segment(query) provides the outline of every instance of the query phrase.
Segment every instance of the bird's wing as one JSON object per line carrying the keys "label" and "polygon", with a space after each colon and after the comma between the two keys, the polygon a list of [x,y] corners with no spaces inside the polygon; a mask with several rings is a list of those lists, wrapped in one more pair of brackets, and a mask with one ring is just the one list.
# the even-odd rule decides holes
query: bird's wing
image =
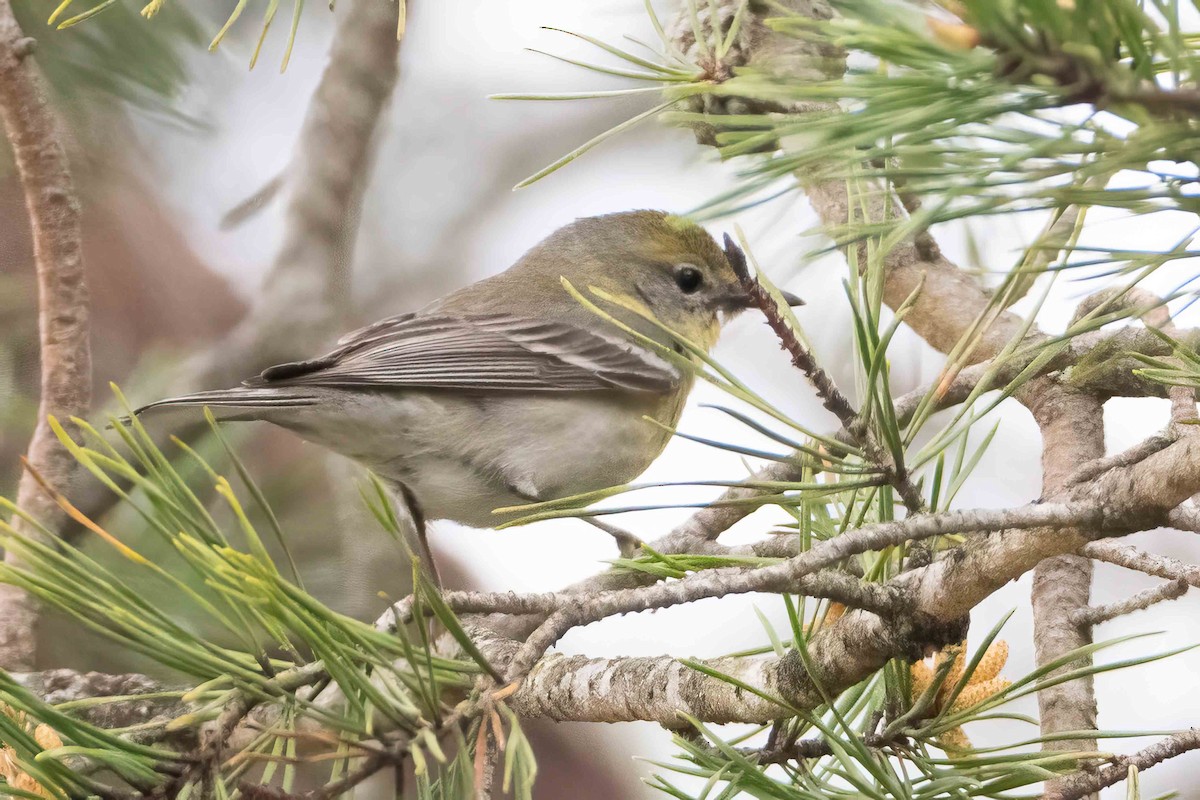
{"label": "bird's wing", "polygon": [[247,386],[413,387],[479,390],[562,392],[613,389],[666,393],[680,385],[681,372],[665,360],[613,332],[594,332],[560,321],[541,321],[504,314],[456,316],[434,312],[388,318],[344,337],[339,348],[321,358],[270,367]]}

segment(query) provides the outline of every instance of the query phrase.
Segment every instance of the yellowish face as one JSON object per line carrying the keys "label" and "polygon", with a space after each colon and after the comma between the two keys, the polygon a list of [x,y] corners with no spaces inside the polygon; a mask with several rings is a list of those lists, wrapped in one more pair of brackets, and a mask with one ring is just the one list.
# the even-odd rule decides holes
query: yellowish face
{"label": "yellowish face", "polygon": [[588,266],[590,282],[644,312],[705,349],[715,344],[723,323],[746,307],[746,295],[727,255],[707,231],[690,220],[660,212],[629,212],[579,222],[588,224],[587,236],[597,245],[594,262]]}

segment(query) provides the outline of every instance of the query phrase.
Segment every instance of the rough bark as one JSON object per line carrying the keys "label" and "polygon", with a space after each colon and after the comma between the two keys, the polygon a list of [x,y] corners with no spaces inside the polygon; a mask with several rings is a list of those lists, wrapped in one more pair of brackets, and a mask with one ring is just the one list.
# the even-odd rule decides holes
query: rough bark
{"label": "rough bark", "polygon": [[[21,32],[8,0],[0,0],[0,110],[24,194],[31,229],[38,286],[38,318],[40,353],[40,400],[37,422],[26,456],[29,466],[55,488],[69,490],[78,465],[58,441],[47,421],[52,415],[70,427],[70,417],[84,414],[90,405],[91,373],[88,296],[81,246],[80,208],[66,155],[62,125],[48,101],[46,86],[33,57],[34,41]],[[36,655],[36,604],[15,587],[3,584],[0,588],[0,666],[11,669],[31,668]],[[62,515],[54,501],[43,492],[29,470],[20,479],[17,504],[53,531],[61,525]],[[36,529],[15,520],[24,535],[38,535]]]}
{"label": "rough bark", "polygon": [[[53,669],[36,673],[17,673],[12,676],[16,682],[48,703],[59,704],[105,697],[131,697],[127,700],[80,708],[75,714],[88,723],[110,729],[130,727],[136,725],[148,727],[143,735],[144,741],[162,739],[162,731],[156,731],[146,724],[158,720],[164,723],[190,710],[189,706],[174,698],[138,698],[137,695],[148,695],[164,691],[164,687],[157,681],[145,675],[131,673],[114,675],[94,672],[80,672],[68,669]],[[182,730],[175,733],[180,739],[174,744],[194,744],[195,737]]]}
{"label": "rough bark", "polygon": [[[1063,491],[1078,465],[1104,456],[1103,406],[1094,396],[1065,389],[1050,379],[1041,379],[1024,395],[1042,433],[1043,497],[1053,497]],[[1042,561],[1033,570],[1032,599],[1036,661],[1040,666],[1092,642],[1091,626],[1078,622],[1078,615],[1089,607],[1093,564],[1091,558],[1073,553],[1065,553]],[[1038,693],[1040,731],[1047,736],[1066,731],[1095,730],[1097,720],[1097,704],[1092,677],[1088,676],[1044,689]],[[1096,738],[1049,741],[1044,747],[1051,751],[1091,751],[1096,749]],[[1090,656],[1063,667],[1058,673],[1091,664]],[[1057,784],[1051,780],[1047,785],[1051,790]]]}
{"label": "rough bark", "polygon": [[1182,580],[1193,587],[1200,588],[1200,565],[1187,564],[1178,560],[1142,551],[1131,546],[1112,541],[1099,541],[1088,544],[1080,551],[1090,558],[1170,580]]}
{"label": "rough bark", "polygon": [[1124,600],[1102,606],[1095,606],[1079,609],[1071,618],[1076,625],[1093,626],[1140,610],[1144,610],[1157,603],[1182,597],[1189,590],[1189,583],[1185,578],[1181,577],[1152,588],[1139,592]]}
{"label": "rough bark", "polygon": [[1092,796],[1101,789],[1118,783],[1128,778],[1130,766],[1142,771],[1171,758],[1200,748],[1200,728],[1192,728],[1186,731],[1165,738],[1151,746],[1131,755],[1118,757],[1115,764],[1090,772],[1085,772],[1057,781],[1054,787],[1049,786],[1042,800],[1075,800],[1087,796]]}

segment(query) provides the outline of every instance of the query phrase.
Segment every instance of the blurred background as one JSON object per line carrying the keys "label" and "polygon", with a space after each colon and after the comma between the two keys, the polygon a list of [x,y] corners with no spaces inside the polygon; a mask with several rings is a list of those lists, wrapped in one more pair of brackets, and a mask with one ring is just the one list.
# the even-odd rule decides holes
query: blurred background
{"label": "blurred background", "polygon": [[[234,358],[219,345],[252,306],[284,235],[286,186],[232,228],[222,218],[286,173],[310,98],[325,65],[334,27],[347,8],[307,4],[288,69],[279,74],[288,24],[274,24],[255,70],[246,69],[260,30],[255,23],[235,26],[215,54],[204,49],[228,9],[183,11],[174,3],[147,22],[127,3],[61,33],[45,27],[46,6],[29,0],[16,4],[71,127],[71,150],[85,208],[85,255],[93,299],[97,419],[114,407],[107,383],[117,381],[135,404],[152,400],[208,359]],[[525,190],[509,191],[514,184],[600,132],[655,102],[635,99],[529,102],[488,100],[489,93],[617,88],[625,84],[527,51],[533,48],[594,60],[596,49],[545,25],[617,42],[627,34],[649,41],[655,37],[641,0],[580,3],[412,2],[396,91],[385,114],[364,196],[352,264],[352,325],[420,306],[453,288],[502,270],[546,234],[577,217],[639,207],[687,212],[734,185],[737,165],[721,164],[687,132],[648,120]],[[279,514],[309,589],[337,608],[367,620],[408,589],[408,562],[358,502],[355,470],[288,434],[263,427],[235,431],[241,451]],[[740,225],[771,279],[809,301],[798,315],[823,362],[853,395],[851,320],[842,287],[845,265],[812,230],[817,221],[803,201],[791,196],[709,224],[717,234]],[[430,536],[452,587],[525,591],[557,589],[602,570],[617,553],[611,538],[581,521],[564,519],[496,533],[435,522]],[[35,303],[29,237],[19,189],[6,153],[0,156],[0,492],[12,497],[17,459],[31,431],[36,403]],[[605,621],[568,634],[559,650],[592,655],[715,655],[769,643],[750,606],[785,628],[784,606],[774,597],[742,596]],[[673,751],[669,735],[654,725],[542,725],[537,727],[538,796],[583,798],[657,797],[639,781],[655,767],[631,756],[664,761]],[[1103,729],[1184,728],[1194,723],[1199,654],[1186,654],[1096,680]],[[1010,401],[993,414],[1000,430],[957,502],[961,508],[1027,503],[1040,493],[1039,438],[1028,412]],[[747,313],[728,330],[715,356],[782,409],[818,428],[835,427],[758,317]],[[1028,213],[935,231],[947,255],[981,274],[1008,268],[1044,220]],[[1097,640],[1154,630],[1159,651],[1200,641],[1200,598],[1194,593],[1098,628]],[[739,479],[754,466],[727,452],[677,438],[642,480]],[[974,631],[985,631],[1012,608],[1017,611],[1003,633],[1013,651],[1005,674],[1015,677],[1033,668],[1027,578],[994,595],[973,612]],[[151,667],[59,622],[47,628],[46,665],[142,672]],[[1191,222],[1159,215],[1134,221],[1096,211],[1082,243],[1173,242],[1191,229]],[[1115,401],[1105,407],[1109,451],[1120,450],[1162,427],[1168,418],[1166,400]],[[706,404],[724,399],[702,384],[679,426],[684,433],[756,446],[766,441]],[[942,357],[905,331],[892,346],[892,385],[897,395],[935,379]],[[1199,798],[1200,754],[1190,754],[1142,775],[1145,797],[1176,788],[1184,798]],[[1154,584],[1149,577],[1098,564],[1093,600],[1109,603]],[[1038,316],[1043,329],[1061,330],[1090,285],[1062,281]],[[1187,561],[1200,561],[1200,539],[1190,533],[1160,532],[1138,536],[1149,550]],[[631,514],[612,521],[649,540],[689,515],[687,507]],[[701,505],[720,489],[678,486],[645,492],[638,502]],[[977,745],[1036,735],[998,722],[968,730]],[[723,541],[749,541],[777,519],[768,508],[739,523]],[[1180,260],[1145,285],[1167,292],[1196,266]],[[1150,742],[1134,738],[1107,743],[1115,752],[1133,751]],[[1118,647],[1101,656],[1102,662],[1131,654]],[[1029,697],[1012,710],[1037,714]]]}

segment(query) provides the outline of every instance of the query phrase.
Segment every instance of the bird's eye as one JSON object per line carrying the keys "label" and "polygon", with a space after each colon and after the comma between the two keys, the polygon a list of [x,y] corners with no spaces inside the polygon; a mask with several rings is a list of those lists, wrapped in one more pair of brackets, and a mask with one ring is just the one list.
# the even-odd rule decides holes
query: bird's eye
{"label": "bird's eye", "polygon": [[677,268],[675,276],[676,282],[679,288],[685,293],[689,294],[693,293],[699,289],[703,282],[703,276],[699,269],[692,265],[688,264],[684,264]]}

